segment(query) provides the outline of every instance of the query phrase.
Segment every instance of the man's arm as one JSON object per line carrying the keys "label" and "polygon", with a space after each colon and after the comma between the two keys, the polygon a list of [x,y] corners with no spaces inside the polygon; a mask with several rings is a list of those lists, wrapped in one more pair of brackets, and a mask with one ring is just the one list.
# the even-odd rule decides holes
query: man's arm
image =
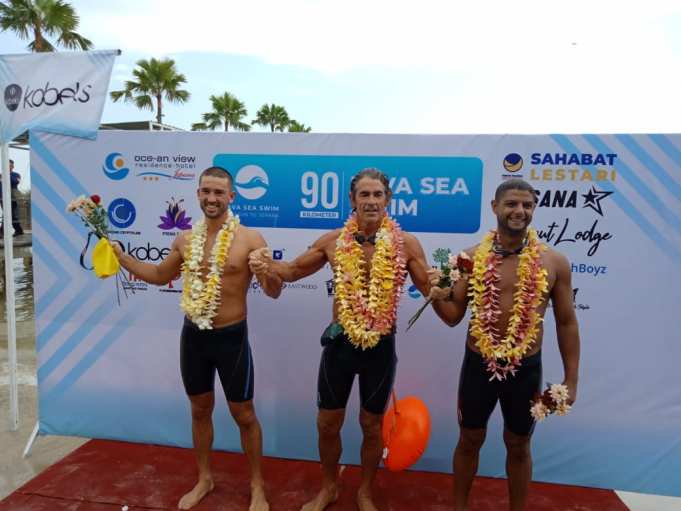
{"label": "man's arm", "polygon": [[[465,315],[468,304],[468,278],[463,277],[453,284],[451,288],[441,289],[436,285],[441,273],[438,269],[430,271],[432,288],[431,289],[432,306],[436,313],[448,326],[453,327],[459,324]],[[464,251],[473,259],[475,252],[475,246]]]}
{"label": "man's arm", "polygon": [[151,284],[159,285],[163,285],[168,283],[180,273],[183,258],[179,248],[181,239],[177,236],[172,245],[171,250],[167,257],[158,265],[142,262],[127,254],[123,251],[119,243],[114,241],[111,243],[115,253],[121,265],[128,270],[141,279]]}
{"label": "man's arm", "polygon": [[[251,253],[249,254],[249,267],[255,276],[266,295],[275,299],[280,296],[282,288],[282,281],[278,274],[271,270],[271,254],[266,242],[260,232],[251,229],[253,241]],[[257,258],[259,264],[250,262],[253,258]]]}
{"label": "man's arm", "polygon": [[405,232],[404,235],[404,246],[406,254],[406,262],[407,270],[415,287],[426,297],[430,291],[431,284],[429,278],[428,271],[429,267],[427,263],[425,254],[421,245],[417,238],[410,234]]}
{"label": "man's arm", "polygon": [[554,259],[556,263],[556,281],[551,292],[559,348],[563,362],[565,375],[564,383],[568,388],[569,394],[568,405],[575,401],[577,394],[580,348],[580,343],[577,319],[575,315],[573,293],[571,281],[571,269],[567,258],[560,254],[555,253]]}
{"label": "man's arm", "polygon": [[330,243],[334,243],[338,236],[338,229],[321,236],[310,248],[291,262],[277,261],[272,262],[272,270],[277,273],[284,282],[293,282],[310,275],[321,269],[328,260],[326,250]]}

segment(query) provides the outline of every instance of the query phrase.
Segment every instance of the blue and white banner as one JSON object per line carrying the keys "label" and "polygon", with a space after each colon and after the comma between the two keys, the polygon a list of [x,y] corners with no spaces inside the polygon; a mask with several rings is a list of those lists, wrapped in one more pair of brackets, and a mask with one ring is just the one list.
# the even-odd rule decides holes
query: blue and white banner
{"label": "blue and white banner", "polygon": [[0,55],[0,93],[2,97],[0,108],[0,143],[7,143],[26,130],[37,128],[46,131],[87,138],[95,138],[107,96],[113,62],[119,51],[58,52],[6,55]]}
{"label": "blue and white banner", "polygon": [[[117,306],[113,280],[101,281],[78,264],[86,233],[81,223],[64,208],[76,195],[98,193],[107,207],[114,235],[136,259],[157,263],[167,256],[174,237],[203,216],[195,198],[200,171],[215,164],[223,165],[234,175],[237,197],[234,206],[244,224],[260,229],[277,259],[290,260],[349,215],[349,178],[364,167],[376,167],[388,173],[394,195],[390,209],[406,229],[415,233],[428,255],[441,246],[457,251],[474,245],[497,223],[489,205],[497,186],[508,176],[523,177],[534,186],[539,202],[532,221],[543,241],[570,258],[575,305],[582,339],[581,376],[577,403],[568,417],[551,417],[537,426],[533,440],[534,476],[536,480],[681,496],[681,400],[678,365],[681,355],[677,321],[681,290],[681,135],[451,136],[111,132],[102,131],[95,142],[39,133],[31,140],[31,160],[40,432],[191,446],[191,419],[179,372],[180,279],[160,287],[133,280],[136,294]],[[278,301],[266,297],[254,282],[248,293],[249,329],[255,367],[255,406],[263,427],[264,449],[267,455],[317,460],[316,385],[320,352],[319,335],[331,319],[333,294],[329,267],[285,287]],[[398,314],[396,391],[398,396],[417,395],[429,405],[432,421],[431,440],[417,469],[448,472],[458,433],[456,410],[458,375],[464,351],[467,320],[451,330],[429,310],[407,334],[405,323],[424,299],[408,281]],[[496,408],[479,462],[481,475],[505,477],[501,415]],[[551,307],[544,324],[544,379],[556,383],[564,377]],[[359,463],[360,436],[357,388],[351,396],[343,432],[343,463]],[[240,439],[217,383],[215,445],[222,449],[240,451]]]}

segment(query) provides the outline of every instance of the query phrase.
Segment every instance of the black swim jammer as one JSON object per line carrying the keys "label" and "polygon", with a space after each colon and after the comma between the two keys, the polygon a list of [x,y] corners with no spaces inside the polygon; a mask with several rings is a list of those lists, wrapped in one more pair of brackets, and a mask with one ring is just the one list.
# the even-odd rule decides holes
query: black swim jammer
{"label": "black swim jammer", "polygon": [[207,330],[201,330],[187,318],[185,318],[181,336],[180,351],[180,363],[183,382],[187,394],[191,396],[214,391],[215,370],[217,370],[227,401],[234,402],[244,402],[252,399],[254,390],[254,370],[252,356],[248,338],[247,320],[223,327]]}
{"label": "black swim jammer", "polygon": [[473,429],[486,428],[488,419],[499,400],[506,429],[517,435],[525,436],[532,433],[535,423],[530,413],[531,400],[542,387],[542,374],[541,351],[522,359],[522,363],[514,376],[509,374],[505,380],[490,380],[491,373],[486,370],[486,365],[482,356],[467,346],[461,370],[458,397],[458,412],[459,424],[463,427]]}
{"label": "black swim jammer", "polygon": [[375,347],[363,350],[354,346],[345,334],[324,348],[321,357],[318,379],[318,408],[332,410],[345,408],[350,395],[355,375],[359,375],[360,402],[363,409],[370,413],[379,415],[384,413],[394,381],[397,359],[395,351],[395,334],[382,336]]}

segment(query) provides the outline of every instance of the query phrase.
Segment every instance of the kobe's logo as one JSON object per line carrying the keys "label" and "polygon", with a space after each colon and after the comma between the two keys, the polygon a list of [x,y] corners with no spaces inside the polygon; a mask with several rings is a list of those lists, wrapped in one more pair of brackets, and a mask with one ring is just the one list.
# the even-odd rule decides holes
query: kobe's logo
{"label": "kobe's logo", "polygon": [[6,106],[10,112],[14,112],[19,106],[22,94],[22,90],[20,86],[16,84],[10,84],[5,88],[4,95],[4,101]]}
{"label": "kobe's logo", "polygon": [[256,165],[246,165],[237,172],[235,179],[235,187],[240,196],[248,200],[255,200],[260,198],[266,194],[269,186],[269,180],[267,175],[263,169]]}
{"label": "kobe's logo", "polygon": [[102,168],[106,176],[113,180],[120,180],[126,177],[130,170],[125,165],[125,161],[120,153],[115,152],[110,154],[106,157],[104,166]]}

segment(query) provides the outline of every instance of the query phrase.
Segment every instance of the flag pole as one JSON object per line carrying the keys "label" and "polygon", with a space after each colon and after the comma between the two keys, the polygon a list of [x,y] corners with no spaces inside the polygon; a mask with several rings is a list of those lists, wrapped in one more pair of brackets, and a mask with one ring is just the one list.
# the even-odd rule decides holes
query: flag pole
{"label": "flag pole", "polygon": [[0,149],[2,168],[2,198],[3,230],[5,271],[6,311],[8,350],[9,380],[10,394],[9,407],[10,431],[16,431],[19,425],[18,410],[17,361],[16,338],[15,289],[13,262],[13,235],[11,207],[11,179],[9,167],[9,144],[3,143]]}

